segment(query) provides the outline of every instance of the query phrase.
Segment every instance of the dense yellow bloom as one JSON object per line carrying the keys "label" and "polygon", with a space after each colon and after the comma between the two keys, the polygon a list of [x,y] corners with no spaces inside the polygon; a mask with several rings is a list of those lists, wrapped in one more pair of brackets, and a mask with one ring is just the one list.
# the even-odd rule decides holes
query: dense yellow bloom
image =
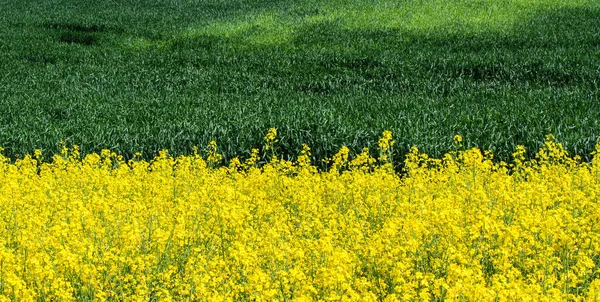
{"label": "dense yellow bloom", "polygon": [[[413,148],[407,156],[402,177],[390,168],[386,157],[393,143],[390,131],[379,142],[380,162],[370,156],[368,148],[352,159],[345,147],[332,159],[333,169],[321,173],[312,165],[308,146],[304,146],[297,161],[291,162],[275,158],[265,165],[258,167],[259,150],[253,150],[251,158],[222,165],[216,144],[211,142],[204,157],[197,153],[174,158],[164,151],[149,163],[136,157],[128,162],[109,150],[81,158],[76,147],[45,162],[40,151],[13,163],[0,155],[0,301],[132,300],[269,301],[279,300],[312,301],[554,301],[559,300],[592,301],[600,300],[600,205],[600,155],[595,154],[592,163],[583,163],[567,154],[551,136],[536,157],[527,161],[523,147],[516,150],[514,165],[493,162],[491,154],[477,149],[455,151],[435,160]],[[274,131],[265,142],[272,145],[276,140]]]}

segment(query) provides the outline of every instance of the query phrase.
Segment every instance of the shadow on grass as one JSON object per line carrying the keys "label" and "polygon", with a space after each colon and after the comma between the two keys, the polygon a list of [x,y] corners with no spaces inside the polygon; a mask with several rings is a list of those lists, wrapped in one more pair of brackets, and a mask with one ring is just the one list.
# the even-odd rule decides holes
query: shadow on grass
{"label": "shadow on grass", "polygon": [[66,22],[64,23],[44,23],[41,27],[46,29],[57,30],[64,30],[74,32],[83,32],[88,33],[101,32],[106,30],[106,26],[99,24],[91,24],[91,25],[75,23],[70,23]]}

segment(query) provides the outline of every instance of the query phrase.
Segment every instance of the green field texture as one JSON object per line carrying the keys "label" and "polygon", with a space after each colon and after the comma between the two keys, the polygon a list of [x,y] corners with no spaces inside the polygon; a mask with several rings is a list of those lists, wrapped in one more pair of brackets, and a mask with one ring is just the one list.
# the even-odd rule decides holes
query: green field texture
{"label": "green field texture", "polygon": [[279,129],[278,153],[285,158],[295,158],[304,142],[311,146],[315,160],[331,156],[344,144],[357,153],[365,146],[374,148],[382,130],[392,130],[396,141],[395,152],[399,161],[412,145],[435,157],[453,149],[453,135],[462,134],[466,146],[492,150],[498,159],[509,160],[516,145],[525,145],[532,154],[543,144],[545,134],[554,134],[570,152],[588,160],[600,133],[600,0],[347,0],[269,0],[119,0],[77,1],[73,0],[21,1],[0,0],[0,142],[5,154],[16,159],[39,148],[47,155],[60,151],[60,142],[80,145],[84,154],[108,148],[130,158],[136,151],[151,159],[162,148],[173,154],[190,154],[196,145],[202,147],[215,139],[226,160],[236,156],[247,157],[251,148],[264,146],[263,136],[271,126]]}

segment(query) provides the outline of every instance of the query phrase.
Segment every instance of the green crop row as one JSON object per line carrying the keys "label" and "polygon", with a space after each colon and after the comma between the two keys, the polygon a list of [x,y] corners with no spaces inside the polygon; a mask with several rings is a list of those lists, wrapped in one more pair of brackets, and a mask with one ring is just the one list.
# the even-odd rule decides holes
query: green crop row
{"label": "green crop row", "polygon": [[396,141],[395,152],[404,155],[413,144],[432,156],[439,156],[453,148],[452,135],[462,134],[466,146],[492,150],[498,159],[508,160],[516,145],[523,145],[534,154],[543,143],[545,134],[554,134],[567,150],[588,160],[600,133],[600,3],[593,1],[459,0],[449,1],[429,0],[291,1],[210,0],[85,2],[67,0],[59,1],[19,1],[4,5],[0,17],[0,141],[4,154],[14,158],[41,148],[45,155],[60,151],[60,141],[81,146],[83,154],[109,148],[130,158],[136,151],[151,159],[161,149],[169,149],[172,154],[187,154],[215,139],[226,160],[235,156],[248,157],[250,149],[262,146],[265,130],[275,126],[280,136],[279,150],[284,157],[295,158],[304,142],[311,146],[315,160],[333,155],[343,144],[358,153],[364,145],[372,147],[382,130],[393,130]]}

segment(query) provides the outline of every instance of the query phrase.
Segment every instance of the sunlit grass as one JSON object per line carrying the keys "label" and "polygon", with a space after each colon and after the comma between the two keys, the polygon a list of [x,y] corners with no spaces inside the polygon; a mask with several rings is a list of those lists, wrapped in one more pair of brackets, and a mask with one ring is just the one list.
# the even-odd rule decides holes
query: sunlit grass
{"label": "sunlit grass", "polygon": [[458,1],[438,0],[422,0],[400,1],[382,0],[378,1],[356,1],[352,2],[342,1],[309,1],[300,4],[296,3],[283,10],[275,9],[250,13],[232,20],[211,22],[201,26],[186,28],[173,39],[184,39],[207,35],[238,40],[251,44],[288,44],[293,42],[294,32],[307,25],[332,22],[344,29],[383,30],[392,30],[426,32],[433,34],[437,31],[444,32],[449,31],[463,34],[482,33],[500,33],[515,30],[515,26],[530,19],[535,12],[545,9],[562,9],[586,7],[599,7],[597,3],[587,0],[568,1],[548,0],[543,1],[509,0],[486,1],[482,0],[462,0]]}

